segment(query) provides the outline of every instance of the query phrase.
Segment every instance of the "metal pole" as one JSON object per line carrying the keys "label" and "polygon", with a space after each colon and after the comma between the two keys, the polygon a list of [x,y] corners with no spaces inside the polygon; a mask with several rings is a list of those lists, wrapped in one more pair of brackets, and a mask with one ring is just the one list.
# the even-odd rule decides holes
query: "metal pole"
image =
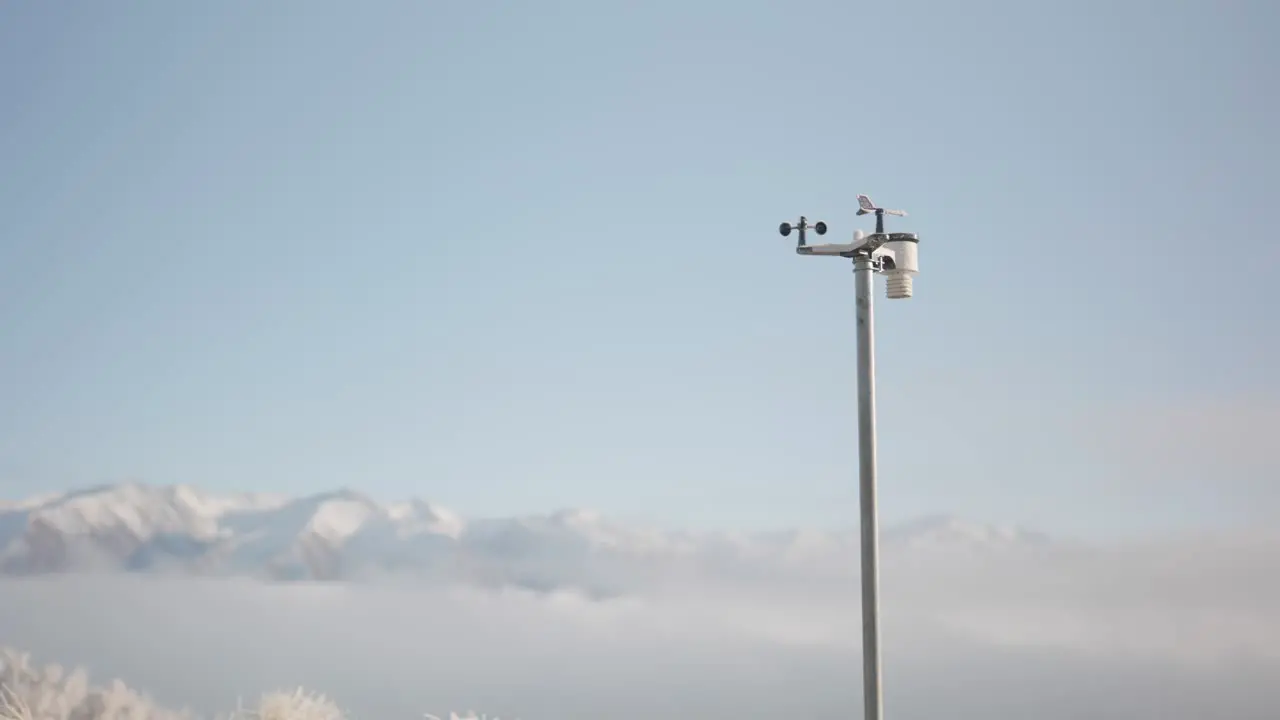
{"label": "metal pole", "polygon": [[864,720],[881,720],[883,712],[879,644],[878,604],[878,540],[876,486],[875,376],[874,349],[873,260],[868,252],[855,256],[857,339],[857,369],[861,550],[861,565]]}

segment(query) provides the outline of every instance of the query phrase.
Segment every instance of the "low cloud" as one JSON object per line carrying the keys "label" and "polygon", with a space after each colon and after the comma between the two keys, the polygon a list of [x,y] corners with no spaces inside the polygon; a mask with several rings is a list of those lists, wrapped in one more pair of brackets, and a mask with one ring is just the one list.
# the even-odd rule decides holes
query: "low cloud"
{"label": "low cloud", "polygon": [[[304,685],[338,699],[356,717],[391,719],[472,707],[503,717],[542,718],[768,717],[845,718],[860,714],[860,617],[855,573],[828,570],[806,576],[682,579],[600,602],[569,593],[542,594],[403,584],[265,584],[247,580],[109,576],[66,576],[0,580],[0,642],[30,650],[43,660],[86,666],[98,681],[118,676],[167,703],[213,711],[271,689]],[[931,550],[885,555],[883,583],[886,712],[893,718],[1035,717],[1040,718],[1274,718],[1280,707],[1272,682],[1280,673],[1280,544],[1274,536],[1201,538],[1105,548],[1047,548],[1026,552],[966,555]]]}

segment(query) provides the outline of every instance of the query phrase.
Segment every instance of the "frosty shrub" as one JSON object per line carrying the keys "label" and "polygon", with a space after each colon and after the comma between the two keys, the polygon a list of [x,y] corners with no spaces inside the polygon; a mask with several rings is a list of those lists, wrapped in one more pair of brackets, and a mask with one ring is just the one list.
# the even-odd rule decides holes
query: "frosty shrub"
{"label": "frosty shrub", "polygon": [[333,702],[321,696],[308,694],[301,688],[292,693],[277,692],[264,695],[255,709],[239,709],[228,720],[344,720],[344,714]]}
{"label": "frosty shrub", "polygon": [[[91,686],[82,668],[66,673],[60,665],[35,666],[27,653],[0,647],[0,720],[197,720],[197,716],[187,711],[175,711],[158,706],[152,699],[129,688],[117,679],[105,687]],[[253,708],[240,708],[228,715],[219,715],[212,720],[351,720],[335,703],[323,696],[298,689],[292,692],[276,692],[264,694]],[[466,714],[450,713],[447,720],[498,720],[481,714],[470,712]],[[446,720],[427,714],[428,720]]]}
{"label": "frosty shrub", "polygon": [[[186,711],[176,711],[160,707],[152,699],[129,688],[117,680],[104,687],[91,686],[84,671],[79,669],[67,674],[60,665],[34,666],[28,654],[0,647],[0,720],[195,720],[195,716]],[[300,689],[292,693],[271,693],[264,695],[255,708],[242,708],[217,720],[344,720],[344,714],[335,704],[321,696],[314,696]]]}

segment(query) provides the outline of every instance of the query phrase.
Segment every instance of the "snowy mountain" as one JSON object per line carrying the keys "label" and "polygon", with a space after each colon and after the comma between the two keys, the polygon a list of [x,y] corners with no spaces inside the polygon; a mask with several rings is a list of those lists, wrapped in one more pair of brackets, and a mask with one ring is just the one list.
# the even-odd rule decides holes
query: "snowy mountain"
{"label": "snowy mountain", "polygon": [[934,515],[921,518],[889,528],[884,534],[884,542],[891,545],[898,545],[921,549],[926,548],[952,550],[962,548],[980,552],[999,547],[1044,547],[1051,543],[1047,535],[1015,526],[1002,525],[983,525],[966,522],[952,516]]}
{"label": "snowy mountain", "polygon": [[[572,588],[599,595],[620,594],[636,583],[683,577],[733,576],[744,578],[794,573],[848,573],[859,542],[855,532],[795,531],[759,533],[687,533],[621,525],[588,510],[565,510],[543,515],[468,520],[444,508],[419,499],[385,505],[349,489],[298,498],[254,494],[216,495],[187,486],[157,486],[129,483],[0,504],[0,574],[21,575],[84,571],[258,576],[275,580],[355,580],[379,577],[406,577],[498,587],[515,586],[542,591]],[[884,551],[1000,552],[1041,547],[1049,541],[1041,535],[1017,529],[967,524],[954,518],[932,517],[885,531]]]}

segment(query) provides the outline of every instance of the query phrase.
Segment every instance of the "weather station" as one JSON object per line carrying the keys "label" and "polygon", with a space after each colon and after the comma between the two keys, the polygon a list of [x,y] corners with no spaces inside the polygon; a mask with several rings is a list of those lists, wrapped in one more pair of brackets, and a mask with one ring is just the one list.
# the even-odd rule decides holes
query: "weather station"
{"label": "weather station", "polygon": [[864,720],[882,720],[883,710],[879,626],[877,492],[874,336],[874,274],[886,276],[887,299],[909,299],[913,293],[913,278],[918,272],[918,237],[915,233],[887,232],[884,226],[885,216],[906,217],[906,211],[879,208],[865,195],[858,195],[858,216],[875,214],[876,225],[873,233],[856,230],[850,243],[809,245],[806,241],[809,228],[822,237],[827,231],[826,223],[819,221],[810,226],[803,215],[796,224],[782,223],[778,230],[784,238],[794,231],[798,233],[796,253],[803,256],[847,258],[853,260],[856,301],[858,441],[859,461],[861,578]]}

